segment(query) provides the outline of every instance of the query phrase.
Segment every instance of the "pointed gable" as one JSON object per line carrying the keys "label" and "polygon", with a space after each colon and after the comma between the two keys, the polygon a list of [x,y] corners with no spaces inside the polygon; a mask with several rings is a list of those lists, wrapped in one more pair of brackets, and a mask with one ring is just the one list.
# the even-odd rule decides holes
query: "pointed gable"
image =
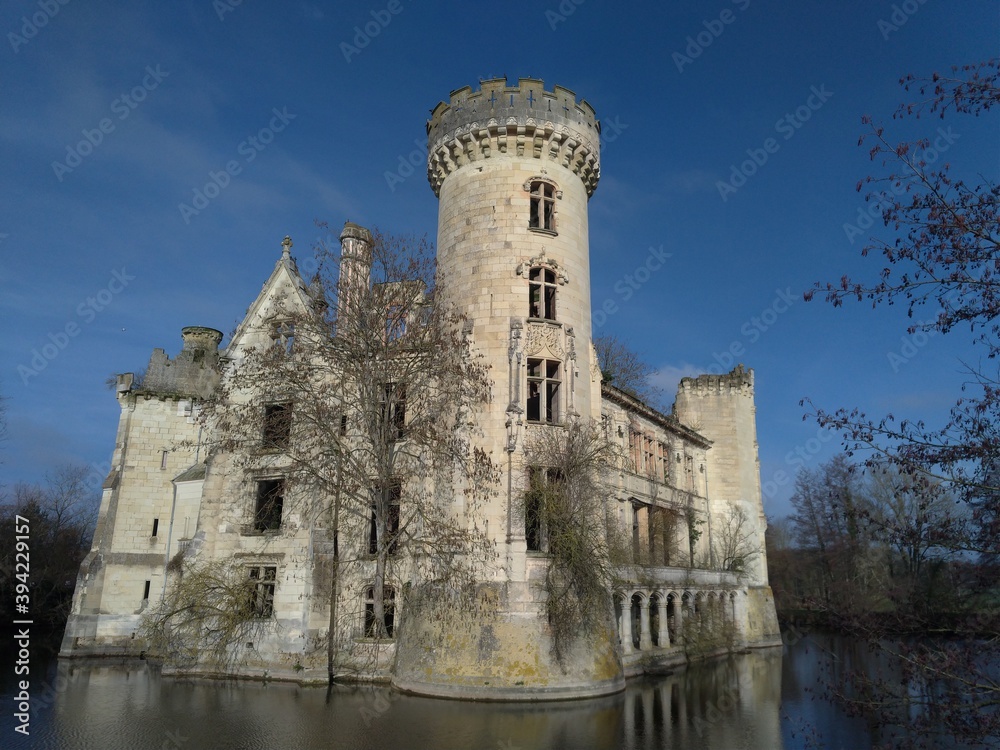
{"label": "pointed gable", "polygon": [[282,318],[305,313],[310,307],[312,298],[307,285],[300,275],[295,261],[290,254],[292,240],[286,236],[282,243],[282,253],[272,272],[236,330],[226,349],[225,356],[233,359],[244,348],[261,344],[263,336],[270,337],[271,325]]}

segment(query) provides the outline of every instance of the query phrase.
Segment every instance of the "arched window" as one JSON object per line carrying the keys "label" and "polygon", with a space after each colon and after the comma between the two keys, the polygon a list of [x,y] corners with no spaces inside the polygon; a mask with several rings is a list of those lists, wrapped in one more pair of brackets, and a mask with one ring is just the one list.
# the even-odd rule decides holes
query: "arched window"
{"label": "arched window", "polygon": [[395,616],[395,593],[393,588],[389,586],[383,587],[382,605],[383,613],[381,627],[376,617],[375,596],[375,588],[371,586],[365,590],[365,611],[364,636],[368,638],[392,638],[394,634]]}
{"label": "arched window", "polygon": [[534,267],[529,270],[529,308],[528,317],[556,320],[556,292],[557,284],[555,272],[549,268],[539,267]]}
{"label": "arched window", "polygon": [[634,594],[631,598],[630,617],[631,615],[631,629],[633,648],[639,651],[641,642],[641,629],[642,597],[638,594]]}
{"label": "arched window", "polygon": [[557,192],[554,184],[541,180],[532,180],[530,184],[530,205],[529,228],[546,230],[552,232],[556,232],[555,215],[555,201],[557,197]]}
{"label": "arched window", "polygon": [[649,600],[648,615],[651,640],[653,646],[658,647],[661,645],[659,641],[660,621],[660,596],[656,594],[652,594]]}

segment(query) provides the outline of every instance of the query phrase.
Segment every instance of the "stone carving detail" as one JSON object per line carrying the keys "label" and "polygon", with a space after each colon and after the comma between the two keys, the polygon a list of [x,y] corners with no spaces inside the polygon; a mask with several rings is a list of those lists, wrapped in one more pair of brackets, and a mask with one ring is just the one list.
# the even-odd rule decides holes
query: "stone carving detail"
{"label": "stone carving detail", "polygon": [[544,247],[539,255],[522,262],[516,267],[515,271],[518,276],[525,276],[530,269],[539,266],[545,266],[555,271],[558,284],[563,285],[569,283],[568,275],[562,267],[555,260],[547,258]]}
{"label": "stone carving detail", "polygon": [[525,349],[526,354],[531,355],[537,354],[547,349],[553,355],[561,359],[565,353],[561,328],[556,325],[528,322],[527,327]]}
{"label": "stone carving detail", "polygon": [[523,355],[520,348],[524,341],[522,336],[523,324],[519,319],[512,319],[510,325],[510,339],[508,351],[509,367],[509,404],[506,410],[507,418],[505,425],[507,432],[506,450],[511,453],[516,449],[520,427],[523,422],[522,416],[524,412],[521,402],[521,384]]}
{"label": "stone carving detail", "polygon": [[595,383],[602,381],[603,379],[602,373],[596,360],[596,358],[592,358],[590,365],[590,369],[591,381]]}

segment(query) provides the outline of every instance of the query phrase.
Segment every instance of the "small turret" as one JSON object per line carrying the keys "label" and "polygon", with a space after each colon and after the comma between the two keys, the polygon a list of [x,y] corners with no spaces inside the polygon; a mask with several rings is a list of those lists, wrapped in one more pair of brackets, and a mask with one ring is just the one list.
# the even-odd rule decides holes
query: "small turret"
{"label": "small turret", "polygon": [[337,294],[338,298],[337,311],[338,321],[343,322],[350,318],[350,311],[360,303],[370,286],[373,239],[371,232],[367,229],[351,222],[346,222],[340,236],[341,248],[341,258]]}
{"label": "small turret", "polygon": [[223,335],[220,331],[210,328],[198,326],[190,326],[182,329],[183,351],[187,351],[204,354],[217,352],[218,347],[221,342]]}

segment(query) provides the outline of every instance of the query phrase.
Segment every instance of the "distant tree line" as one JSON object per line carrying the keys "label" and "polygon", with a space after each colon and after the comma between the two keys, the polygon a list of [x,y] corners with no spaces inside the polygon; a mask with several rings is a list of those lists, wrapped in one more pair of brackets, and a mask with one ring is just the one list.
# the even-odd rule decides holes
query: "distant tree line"
{"label": "distant tree line", "polygon": [[[0,538],[4,542],[0,550],[0,601],[7,612],[15,612],[15,595],[18,583],[28,582],[30,594],[29,616],[37,626],[49,630],[56,644],[61,635],[68,617],[77,576],[82,560],[89,551],[99,502],[96,492],[86,481],[89,469],[85,466],[63,466],[51,473],[43,484],[18,483],[10,491],[0,488]],[[18,516],[28,521],[29,535],[29,572],[25,576],[23,567],[19,569],[15,540],[16,520]]]}
{"label": "distant tree line", "polygon": [[771,583],[779,612],[785,620],[796,616],[848,631],[871,626],[873,617],[895,633],[944,631],[967,626],[972,617],[978,621],[995,610],[996,590],[988,581],[997,573],[994,557],[977,553],[974,548],[972,517],[967,507],[940,482],[908,474],[891,464],[863,467],[842,454],[813,470],[803,469],[798,476],[791,501],[794,513],[769,525],[766,542]]}
{"label": "distant tree line", "polygon": [[[997,619],[997,560],[1000,550],[1000,290],[1000,183],[977,159],[964,177],[948,163],[933,168],[930,139],[896,142],[874,118],[865,115],[862,142],[882,170],[859,181],[857,187],[880,212],[886,235],[870,237],[861,254],[878,261],[868,278],[841,277],[835,281],[817,283],[805,296],[808,301],[817,293],[836,308],[852,301],[870,303],[875,310],[902,304],[910,318],[907,334],[969,335],[964,381],[943,424],[892,414],[870,416],[856,406],[830,410],[803,401],[819,425],[839,433],[847,457],[800,476],[793,499],[795,511],[785,527],[772,530],[770,558],[779,605],[787,612],[797,606],[823,613],[827,620],[860,636],[887,668],[874,671],[852,670],[848,681],[829,686],[830,693],[880,726],[891,728],[894,747],[1000,747],[1000,630]],[[932,117],[989,120],[1000,103],[1000,57],[925,75],[905,75],[899,82],[909,99],[894,110],[893,120]],[[863,474],[846,459],[862,456]]]}

